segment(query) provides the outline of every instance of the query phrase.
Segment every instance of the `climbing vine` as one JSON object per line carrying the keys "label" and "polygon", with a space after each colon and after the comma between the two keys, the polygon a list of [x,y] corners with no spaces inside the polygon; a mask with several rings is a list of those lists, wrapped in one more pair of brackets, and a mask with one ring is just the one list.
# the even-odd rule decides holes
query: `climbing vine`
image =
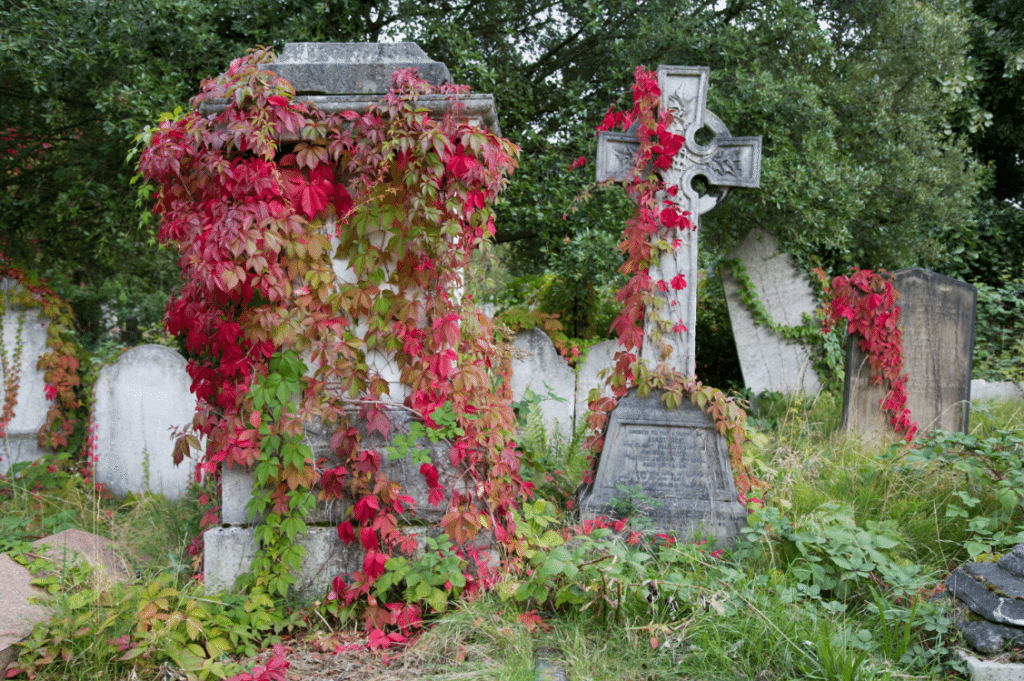
{"label": "climbing vine", "polygon": [[[587,422],[592,431],[586,445],[596,454],[603,448],[603,434],[609,414],[618,400],[634,386],[642,397],[654,390],[662,391],[661,397],[668,408],[677,408],[685,397],[715,419],[717,431],[726,437],[738,491],[745,495],[757,481],[747,471],[742,459],[742,446],[746,439],[744,410],[719,390],[703,385],[694,377],[688,377],[665,361],[671,353],[670,345],[661,342],[664,333],[686,331],[682,324],[666,315],[664,300],[657,293],[683,289],[689,284],[681,274],[668,281],[651,279],[650,268],[665,253],[669,253],[683,245],[677,237],[677,230],[694,228],[687,211],[683,211],[670,199],[678,194],[679,186],[665,186],[657,171],[668,169],[685,140],[669,130],[672,120],[671,111],[659,111],[660,90],[655,73],[638,66],[635,72],[632,110],[621,111],[611,106],[598,130],[627,129],[635,125],[639,146],[626,181],[626,189],[635,204],[634,213],[627,222],[619,249],[626,258],[620,270],[629,279],[616,296],[622,308],[612,327],[622,348],[615,354],[615,368],[607,380],[613,396],[603,396],[596,390],[591,392]],[[649,321],[649,342],[663,360],[654,366],[637,355],[644,341],[644,317]],[[584,482],[592,482],[593,469]]]}
{"label": "climbing vine", "polygon": [[857,338],[858,347],[865,353],[872,371],[870,383],[883,385],[888,390],[880,402],[882,410],[888,413],[894,429],[908,441],[912,440],[918,425],[911,421],[911,414],[906,405],[907,398],[906,385],[908,376],[904,374],[903,333],[899,324],[900,309],[896,304],[899,295],[884,272],[854,269],[853,274],[833,277],[830,287],[831,302],[825,329],[829,329],[841,320],[848,321],[848,332]]}
{"label": "climbing vine", "polygon": [[[300,530],[312,496],[346,501],[349,515],[338,527],[339,538],[364,550],[362,569],[335,579],[330,600],[364,616],[371,633],[396,625],[401,615],[373,590],[392,558],[412,554],[419,544],[400,519],[409,516],[414,501],[391,475],[380,450],[366,443],[395,434],[395,412],[413,412],[426,432],[445,432],[443,455],[423,462],[419,470],[430,492],[428,502],[444,510],[439,524],[457,547],[469,546],[486,529],[502,544],[515,534],[514,509],[530,490],[520,477],[510,404],[492,391],[492,323],[457,293],[473,249],[493,233],[493,202],[516,166],[518,147],[462,120],[459,99],[468,89],[457,86],[432,87],[409,70],[395,72],[391,90],[367,110],[328,114],[296,98],[291,84],[259,66],[273,57],[261,48],[233,62],[225,75],[205,82],[189,113],[168,116],[141,135],[140,174],[156,185],[154,212],[161,218],[160,239],[178,248],[183,285],[167,306],[167,330],[183,339],[198,405],[193,428],[208,439],[198,474],[215,475],[221,465],[256,467],[255,512],[266,511],[263,540],[280,548]],[[265,585],[286,588],[296,555],[281,553],[279,561],[257,559]],[[422,96],[447,96],[450,112],[437,121],[416,105]],[[321,455],[308,445],[313,431],[326,431]],[[224,101],[222,112],[203,116],[199,106]],[[178,441],[176,459],[188,454],[191,433]],[[453,469],[450,485],[441,483],[440,468]]]}
{"label": "climbing vine", "polygon": [[[55,450],[67,447],[72,434],[83,419],[80,413],[84,407],[79,394],[82,351],[71,337],[73,318],[69,305],[45,285],[14,266],[0,252],[0,279],[12,280],[12,284],[0,291],[0,318],[10,309],[39,309],[42,315],[51,321],[47,329],[47,351],[38,360],[37,367],[44,370],[45,396],[51,403],[45,420],[38,433],[38,446]],[[0,332],[0,358],[2,362],[4,393],[3,411],[0,415],[0,436],[7,440],[6,430],[14,416],[22,377],[20,373],[23,349],[24,313],[18,316],[15,345],[11,350],[10,359]]]}
{"label": "climbing vine", "polygon": [[[738,286],[739,297],[744,306],[750,313],[755,323],[770,330],[779,337],[800,344],[812,353],[814,369],[826,390],[835,392],[841,389],[841,379],[843,368],[843,347],[837,334],[831,333],[831,329],[823,324],[829,303],[827,279],[819,290],[819,307],[813,316],[805,313],[801,325],[791,326],[781,324],[772,319],[760,298],[742,261],[738,258],[722,259],[720,265],[729,269]],[[817,267],[814,274],[819,278],[825,274]]]}

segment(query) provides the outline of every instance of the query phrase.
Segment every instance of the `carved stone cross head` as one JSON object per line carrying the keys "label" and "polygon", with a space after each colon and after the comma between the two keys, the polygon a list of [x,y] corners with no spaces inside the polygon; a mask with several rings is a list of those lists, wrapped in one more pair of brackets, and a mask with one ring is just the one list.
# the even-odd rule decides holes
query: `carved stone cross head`
{"label": "carved stone cross head", "polygon": [[[686,141],[673,158],[669,168],[660,172],[666,188],[676,184],[679,189],[675,196],[662,196],[688,213],[693,230],[680,230],[676,236],[677,249],[662,254],[649,273],[652,281],[667,282],[682,274],[688,286],[681,290],[664,288],[657,295],[665,300],[665,316],[672,324],[672,332],[663,334],[661,343],[651,343],[653,323],[649,316],[645,317],[645,334],[641,357],[657,362],[666,361],[687,376],[695,375],[696,284],[698,271],[697,230],[699,216],[714,208],[726,195],[731,187],[757,188],[760,184],[761,137],[733,137],[722,121],[706,108],[709,71],[708,67],[672,66],[660,65],[657,72],[660,91],[660,110],[673,113],[669,131],[684,137]],[[636,124],[624,133],[599,132],[596,167],[597,181],[625,181],[639,148]],[[708,185],[705,194],[694,186],[694,179],[703,177]]]}
{"label": "carved stone cross head", "polygon": [[[709,68],[705,67],[660,65],[657,72],[661,96],[660,111],[671,111],[673,120],[668,130],[685,138],[685,143],[674,158],[670,168],[661,173],[666,186],[678,185],[680,189],[678,204],[695,217],[709,211],[725,197],[730,187],[756,188],[760,186],[761,137],[733,137],[723,122],[706,108]],[[625,181],[639,146],[635,124],[624,133],[600,132],[598,138],[597,161],[597,181]],[[712,190],[702,196],[693,186],[693,179],[703,176]],[[711,136],[704,145],[697,140],[708,136],[699,134],[705,127]]]}

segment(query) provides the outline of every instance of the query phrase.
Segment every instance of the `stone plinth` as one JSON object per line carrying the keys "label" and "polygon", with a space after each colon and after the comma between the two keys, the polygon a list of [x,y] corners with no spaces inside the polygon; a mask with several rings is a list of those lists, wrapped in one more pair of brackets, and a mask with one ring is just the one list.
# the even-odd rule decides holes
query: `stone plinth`
{"label": "stone plinth", "polygon": [[684,541],[710,533],[722,545],[731,545],[742,527],[746,525],[747,511],[738,501],[725,438],[716,432],[714,420],[697,407],[687,402],[677,409],[667,410],[657,393],[641,399],[633,389],[620,401],[612,412],[593,487],[581,499],[581,511],[587,517],[611,514],[610,501],[623,495],[616,485],[639,486],[644,494],[663,505],[649,512],[658,532],[676,531]]}
{"label": "stone plinth", "polygon": [[[782,393],[800,393],[817,394],[821,388],[820,380],[813,368],[809,351],[797,342],[777,335],[772,329],[757,322],[742,297],[742,285],[730,267],[723,267],[722,278],[731,324],[745,384],[755,395],[767,390]],[[784,327],[802,326],[805,315],[813,315],[817,306],[809,282],[796,268],[788,255],[779,251],[777,238],[756,228],[726,257],[742,262],[754,291],[772,321]]]}
{"label": "stone plinth", "polygon": [[191,381],[186,370],[186,360],[173,350],[160,345],[143,345],[127,350],[115,364],[103,368],[94,387],[97,447],[96,480],[117,496],[151,491],[175,500],[184,493],[192,479],[193,462],[187,458],[180,466],[174,466],[172,429],[190,427],[196,408],[196,399],[190,390]]}
{"label": "stone plinth", "polygon": [[[907,375],[907,407],[921,432],[939,429],[949,432],[968,432],[977,289],[970,284],[918,268],[894,271],[892,285],[900,295],[896,303],[901,309],[899,322],[902,327],[905,359],[903,373]],[[887,412],[881,410],[880,403],[887,391],[881,385],[870,385],[871,368],[854,337],[848,340],[843,415],[844,427],[854,433],[874,439],[892,430]]]}

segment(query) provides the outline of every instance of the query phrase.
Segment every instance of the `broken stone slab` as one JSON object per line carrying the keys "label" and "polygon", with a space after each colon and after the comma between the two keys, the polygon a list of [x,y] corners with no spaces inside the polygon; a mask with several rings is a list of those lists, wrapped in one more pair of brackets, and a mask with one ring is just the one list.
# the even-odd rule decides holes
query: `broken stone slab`
{"label": "broken stone slab", "polygon": [[984,563],[967,563],[964,568],[968,574],[983,581],[994,591],[1006,597],[1019,600],[1024,599],[1024,580],[1001,567],[996,563]]}
{"label": "broken stone slab", "polygon": [[[46,595],[30,583],[40,575],[35,575],[4,553],[0,558],[0,593],[4,598],[4,606],[0,611],[0,676],[4,675],[8,666],[17,658],[16,644],[28,636],[36,624],[47,620],[50,615],[49,607],[33,601]],[[93,568],[97,588],[108,588],[115,583],[127,581],[134,575],[124,558],[116,551],[116,545],[108,539],[77,529],[70,529],[32,542],[39,555],[54,563],[58,568],[73,563],[84,562]]]}
{"label": "broken stone slab", "polygon": [[415,42],[380,43],[319,43],[301,42],[287,44],[274,61],[261,67],[274,72],[289,81],[299,94],[374,94],[386,92],[390,86],[393,72],[402,69],[415,68],[419,76],[434,85],[451,82],[450,71],[444,63],[432,60]]}
{"label": "broken stone slab", "polygon": [[997,561],[996,565],[1018,577],[1024,578],[1024,544],[1017,544],[1010,553],[1005,554]]}
{"label": "broken stone slab", "polygon": [[952,603],[951,610],[954,624],[962,634],[965,642],[975,651],[985,654],[996,654],[1005,650],[1008,645],[1014,645],[1019,646],[1024,644],[1024,629],[991,622],[983,619],[976,613],[970,610],[964,602],[952,597],[947,591],[946,595]]}
{"label": "broken stone slab", "polygon": [[992,622],[1017,626],[1024,626],[1024,602],[1012,597],[1002,596],[989,588],[989,586],[970,574],[967,570],[980,564],[969,564],[954,571],[946,580],[946,588],[954,596],[962,601],[974,612]]}
{"label": "broken stone slab", "polygon": [[42,596],[42,592],[30,584],[34,576],[23,566],[16,562],[4,553],[0,558],[0,592],[4,595],[5,607],[0,610],[0,676],[4,676],[9,664],[17,659],[16,644],[28,636],[36,624],[47,620],[50,615],[49,609],[33,600]]}

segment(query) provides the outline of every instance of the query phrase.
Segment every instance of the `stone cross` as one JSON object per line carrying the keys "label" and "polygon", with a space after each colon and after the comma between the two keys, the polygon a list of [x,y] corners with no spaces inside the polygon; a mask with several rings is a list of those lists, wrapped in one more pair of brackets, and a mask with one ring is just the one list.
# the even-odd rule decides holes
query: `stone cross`
{"label": "stone cross", "polygon": [[[684,274],[687,285],[682,291],[671,290],[659,294],[666,302],[662,316],[682,323],[685,328],[681,333],[667,332],[662,340],[673,348],[669,364],[689,377],[695,374],[696,289],[698,265],[698,243],[697,232],[699,216],[714,208],[727,194],[730,187],[759,188],[760,179],[761,137],[732,137],[723,122],[706,108],[709,67],[659,65],[657,72],[661,93],[660,111],[672,111],[673,121],[668,130],[685,137],[685,143],[673,159],[671,167],[660,174],[666,186],[679,185],[676,197],[662,196],[689,213],[693,229],[680,230],[677,236],[682,245],[673,251],[662,255],[659,263],[651,265],[651,279],[669,281],[678,274]],[[598,182],[609,180],[621,182],[626,179],[639,145],[635,126],[624,133],[599,132],[596,173]],[[645,334],[641,356],[654,362],[662,361],[655,345],[650,342],[651,323],[649,317],[645,322]],[[709,190],[703,194],[693,186],[693,179],[703,177]]]}

